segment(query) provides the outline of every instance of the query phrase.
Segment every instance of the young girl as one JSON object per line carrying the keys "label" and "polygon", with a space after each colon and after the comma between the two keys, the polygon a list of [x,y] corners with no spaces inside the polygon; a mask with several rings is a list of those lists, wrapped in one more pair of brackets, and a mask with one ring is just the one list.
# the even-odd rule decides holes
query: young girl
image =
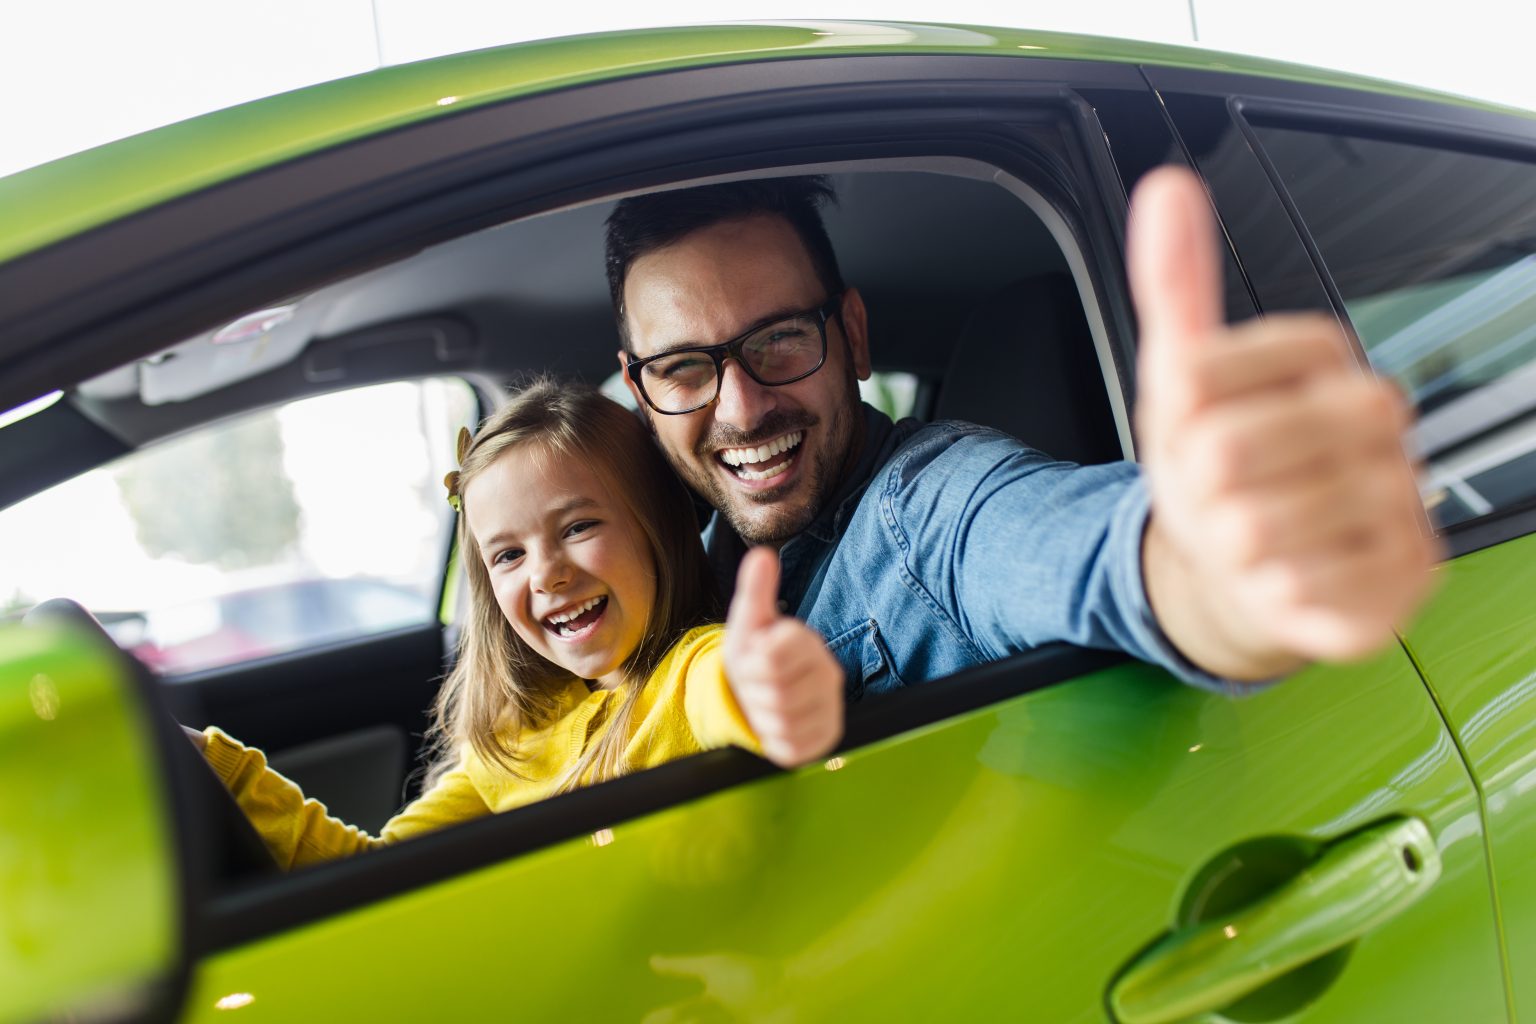
{"label": "young girl", "polygon": [[435,759],[424,794],[388,822],[377,839],[339,821],[266,764],[265,757],[214,728],[191,735],[285,868],[349,854],[711,748],[733,744],[759,752],[783,766],[805,763],[831,750],[842,732],[842,672],[814,630],[777,612],[777,557],[765,550],[751,552],[742,565],[726,626],[711,623],[719,612],[690,500],[636,417],[590,388],[545,380],[530,386],[458,445],[461,470],[448,475],[449,500],[459,509],[459,552],[469,580],[470,604],[457,662],[436,702]]}

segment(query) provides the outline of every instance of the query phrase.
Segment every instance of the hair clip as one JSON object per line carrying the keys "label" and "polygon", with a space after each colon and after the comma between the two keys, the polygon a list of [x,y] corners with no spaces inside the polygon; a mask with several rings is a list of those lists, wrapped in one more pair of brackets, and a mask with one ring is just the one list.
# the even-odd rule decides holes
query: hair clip
{"label": "hair clip", "polygon": [[[448,493],[447,498],[449,504],[457,512],[462,512],[462,501],[459,491],[460,470],[455,470],[450,472],[445,476],[443,481]],[[473,440],[473,435],[467,427],[461,426],[456,439],[456,457],[458,464],[462,467],[466,456],[472,446]]]}

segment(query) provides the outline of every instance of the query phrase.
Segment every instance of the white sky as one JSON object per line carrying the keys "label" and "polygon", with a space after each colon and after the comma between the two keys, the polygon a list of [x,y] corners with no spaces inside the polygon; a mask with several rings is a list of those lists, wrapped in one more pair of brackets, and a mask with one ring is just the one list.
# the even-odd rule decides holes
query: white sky
{"label": "white sky", "polygon": [[[651,0],[650,4],[513,4],[498,0],[265,0],[261,3],[224,0],[54,0],[7,4],[0,14],[0,175],[133,133],[246,100],[398,62],[533,38],[651,25],[804,18],[804,8],[777,0]],[[1467,0],[1415,10],[1398,0],[1287,0],[1283,3],[1223,0],[832,0],[816,6],[817,19],[929,20],[1029,27],[1171,42],[1201,45],[1365,73],[1536,109],[1536,77],[1528,73],[1530,41],[1536,33],[1536,4],[1506,0]]]}

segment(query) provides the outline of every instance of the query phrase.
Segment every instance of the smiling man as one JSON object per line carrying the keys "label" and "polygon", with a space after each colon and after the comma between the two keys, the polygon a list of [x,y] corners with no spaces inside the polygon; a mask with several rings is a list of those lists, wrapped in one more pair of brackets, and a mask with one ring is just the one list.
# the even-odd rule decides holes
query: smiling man
{"label": "smiling man", "polygon": [[1184,171],[1151,174],[1132,205],[1131,277],[1142,328],[1138,432],[1144,463],[1085,467],[1061,463],[995,431],[959,422],[897,424],[859,401],[857,382],[870,374],[866,309],[857,290],[844,284],[818,210],[832,195],[822,178],[796,178],[730,183],[622,200],[608,222],[607,267],[627,381],[674,468],[717,509],[704,538],[725,585],[746,545],[772,545],[781,551],[784,602],[824,635],[847,673],[851,697],[895,688],[1054,641],[1124,650],[1210,688],[1282,675],[1311,659],[1358,657],[1382,645],[1425,593],[1434,553],[1401,441],[1409,419],[1394,391],[1355,371],[1336,323],[1321,316],[1280,316],[1230,329],[1221,323],[1215,233],[1200,185]]}

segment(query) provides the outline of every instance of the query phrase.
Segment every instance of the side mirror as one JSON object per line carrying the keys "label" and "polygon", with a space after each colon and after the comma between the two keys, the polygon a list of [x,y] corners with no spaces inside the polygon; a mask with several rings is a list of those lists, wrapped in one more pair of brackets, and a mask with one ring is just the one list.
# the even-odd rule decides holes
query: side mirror
{"label": "side mirror", "polygon": [[0,1024],[68,1016],[90,1019],[159,1015],[176,1006],[184,983],[188,901],[185,893],[184,848],[176,829],[175,790],[164,760],[168,748],[149,709],[148,678],[89,629],[60,620],[0,627]]}

